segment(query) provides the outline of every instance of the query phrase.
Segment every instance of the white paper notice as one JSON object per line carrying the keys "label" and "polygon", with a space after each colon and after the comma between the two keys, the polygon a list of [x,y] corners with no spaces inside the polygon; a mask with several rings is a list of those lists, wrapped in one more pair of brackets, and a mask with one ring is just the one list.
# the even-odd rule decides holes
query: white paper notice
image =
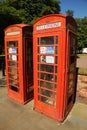
{"label": "white paper notice", "polygon": [[12,48],[9,48],[9,53],[12,53]]}
{"label": "white paper notice", "polygon": [[52,63],[53,65],[54,61],[54,56],[46,56],[46,63]]}
{"label": "white paper notice", "polygon": [[16,55],[12,55],[12,60],[17,61],[17,56]]}

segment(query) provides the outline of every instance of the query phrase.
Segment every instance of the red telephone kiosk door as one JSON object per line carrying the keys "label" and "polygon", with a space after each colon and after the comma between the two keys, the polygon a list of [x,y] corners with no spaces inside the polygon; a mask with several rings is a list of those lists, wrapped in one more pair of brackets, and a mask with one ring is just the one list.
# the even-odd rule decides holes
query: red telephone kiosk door
{"label": "red telephone kiosk door", "polygon": [[[71,95],[73,95],[70,99],[69,96],[69,72],[68,74],[69,69],[67,68],[71,67],[70,62],[70,47],[72,43],[69,40],[69,35],[68,31],[71,30],[76,37],[76,26],[75,20],[72,17],[63,15],[56,14],[52,14],[40,18],[34,23],[33,40],[33,44],[34,64],[34,109],[54,119],[59,121],[63,121],[68,113],[71,109],[71,108],[74,103],[73,98],[75,95],[74,91],[75,86],[72,82],[73,85],[71,86],[73,89],[71,93]],[[74,43],[75,45],[76,43],[75,40],[72,46],[73,46],[74,50],[74,62],[73,60],[74,66],[73,70],[74,68],[73,74],[75,78],[76,64],[76,45],[74,47]],[[74,79],[71,81],[73,82],[76,80]],[[72,29],[74,29],[75,27],[75,30]]]}
{"label": "red telephone kiosk door", "polygon": [[33,98],[33,63],[32,46],[32,26],[30,26],[26,24],[17,24],[9,26],[5,29],[5,47],[6,65],[6,73],[8,89],[8,96],[13,99],[21,103],[25,104],[25,103]]}

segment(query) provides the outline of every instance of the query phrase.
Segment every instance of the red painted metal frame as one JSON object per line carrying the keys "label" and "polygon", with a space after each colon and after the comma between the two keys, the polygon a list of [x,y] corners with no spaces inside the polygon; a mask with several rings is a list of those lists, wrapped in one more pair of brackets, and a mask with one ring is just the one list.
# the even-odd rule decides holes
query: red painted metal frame
{"label": "red painted metal frame", "polygon": [[[28,41],[32,43],[32,27],[27,24],[13,24],[15,25],[11,25],[7,27],[4,31],[5,31],[5,50],[6,66],[6,74],[8,89],[8,96],[12,99],[23,104],[27,103],[27,102],[33,98],[33,92],[29,94],[27,94],[27,83],[26,78],[27,74],[26,65],[27,64],[26,59],[27,56],[26,55],[25,49],[26,39],[28,39]],[[8,51],[9,47],[7,46],[7,42],[9,42],[10,41],[17,41],[18,43],[17,50],[18,50],[17,52],[18,60],[16,61],[18,65],[17,67],[18,75],[17,73],[18,78],[17,80],[19,85],[17,86],[16,86],[19,90],[19,92],[17,92],[11,89],[11,85],[9,79],[10,81],[9,71],[9,67],[11,68],[8,63],[9,61],[8,57],[9,55]],[[33,90],[33,82],[31,86],[32,88]],[[18,35],[17,33],[18,30]],[[14,70],[14,67],[13,68]],[[14,82],[14,79],[13,80]]]}
{"label": "red painted metal frame", "polygon": [[[74,103],[73,98],[69,105],[67,105],[68,99],[67,90],[68,92],[68,86],[69,72],[68,74],[70,63],[69,59],[70,53],[70,44],[71,44],[69,40],[69,33],[67,32],[71,31],[71,33],[75,35],[76,38],[77,36],[76,37],[77,30],[77,26],[75,21],[72,17],[59,14],[53,14],[49,15],[42,17],[39,19],[34,23],[33,38],[33,47],[34,71],[34,108],[35,110],[40,112],[54,119],[59,121],[63,121],[64,120],[71,109]],[[38,52],[37,41],[38,41],[37,39],[42,37],[46,37],[47,36],[58,36],[58,71],[57,76],[58,80],[57,82],[56,99],[56,105],[55,107],[44,103],[39,101],[38,98],[38,64],[38,60],[37,56],[38,56],[37,50]],[[61,22],[61,26],[57,27],[53,27],[46,29],[48,28],[42,29],[45,27],[37,29],[36,28],[47,24],[53,23],[57,22]],[[75,97],[75,92],[73,92],[73,97]],[[74,76],[76,77],[76,72],[75,74]],[[76,67],[75,66],[75,71],[76,71]],[[75,61],[76,63],[76,58]],[[75,48],[76,50],[76,47]]]}

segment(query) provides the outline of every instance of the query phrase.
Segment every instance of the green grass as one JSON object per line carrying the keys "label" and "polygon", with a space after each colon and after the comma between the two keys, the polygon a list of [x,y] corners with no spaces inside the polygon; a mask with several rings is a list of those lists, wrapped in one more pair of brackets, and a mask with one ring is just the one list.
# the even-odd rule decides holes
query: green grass
{"label": "green grass", "polygon": [[87,69],[79,68],[78,73],[80,75],[87,75]]}
{"label": "green grass", "polygon": [[87,56],[87,54],[77,54],[77,56],[81,57],[82,56]]}
{"label": "green grass", "polygon": [[1,55],[0,56],[1,57],[6,56],[3,54]]}

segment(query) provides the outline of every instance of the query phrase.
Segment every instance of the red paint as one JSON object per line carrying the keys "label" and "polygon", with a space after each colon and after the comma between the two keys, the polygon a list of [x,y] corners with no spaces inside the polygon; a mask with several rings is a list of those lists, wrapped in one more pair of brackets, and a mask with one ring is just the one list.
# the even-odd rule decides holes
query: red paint
{"label": "red paint", "polygon": [[76,86],[75,87],[76,77],[76,56],[77,36],[77,26],[75,21],[72,17],[59,14],[52,14],[40,18],[34,23],[33,40],[33,49],[34,77],[34,109],[54,119],[59,121],[63,121],[71,109],[74,103],[75,94],[75,90]]}
{"label": "red paint", "polygon": [[13,99],[21,103],[25,104],[25,103],[33,98],[33,73],[32,54],[32,26],[30,26],[27,24],[17,24],[9,26],[5,29],[5,47],[6,65],[6,73],[8,89],[8,96]]}

